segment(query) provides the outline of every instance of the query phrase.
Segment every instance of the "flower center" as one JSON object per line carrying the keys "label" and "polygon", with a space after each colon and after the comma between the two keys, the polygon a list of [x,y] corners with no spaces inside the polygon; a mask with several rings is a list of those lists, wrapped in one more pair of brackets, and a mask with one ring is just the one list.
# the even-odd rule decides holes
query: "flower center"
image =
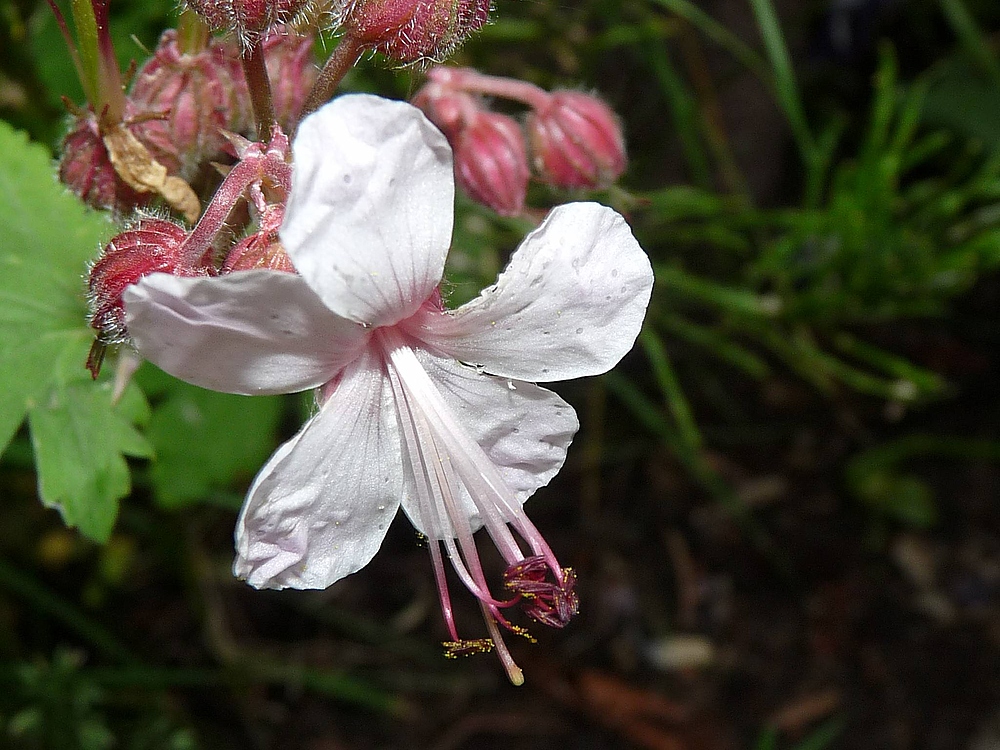
{"label": "flower center", "polygon": [[[444,644],[450,657],[495,649],[512,682],[520,685],[524,678],[504,644],[499,626],[533,640],[525,629],[509,622],[501,610],[520,604],[533,620],[555,627],[563,627],[577,611],[578,600],[574,590],[575,573],[561,567],[545,540],[527,517],[496,465],[460,423],[404,336],[394,326],[376,330],[373,340],[381,350],[396,401],[404,448],[404,466],[416,497],[417,523],[427,536],[444,616],[452,639]],[[461,582],[479,601],[490,638],[469,640],[459,638],[454,622],[441,551],[442,546]],[[473,536],[480,521],[508,565],[503,581],[512,598],[499,600],[490,591]],[[511,527],[532,550],[526,557]]]}

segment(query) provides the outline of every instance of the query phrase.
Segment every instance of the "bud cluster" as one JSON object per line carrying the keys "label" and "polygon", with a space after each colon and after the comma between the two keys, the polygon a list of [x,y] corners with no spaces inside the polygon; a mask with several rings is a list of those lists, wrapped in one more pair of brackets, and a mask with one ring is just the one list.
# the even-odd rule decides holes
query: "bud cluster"
{"label": "bud cluster", "polygon": [[[454,150],[456,179],[470,197],[503,215],[517,215],[523,211],[531,170],[540,181],[560,189],[591,190],[608,187],[624,172],[627,162],[621,126],[613,111],[597,97],[578,91],[547,92],[532,84],[517,80],[483,75],[469,69],[436,67],[430,71],[428,83],[412,99],[446,135]],[[510,117],[490,110],[483,99],[484,95],[519,101],[530,108],[524,128]]]}
{"label": "bud cluster", "polygon": [[[278,237],[290,184],[289,134],[303,116],[332,96],[341,79],[365,50],[379,52],[400,63],[443,58],[488,20],[491,0],[186,0],[178,28],[164,32],[152,54],[126,81],[119,70],[109,31],[108,0],[78,0],[72,4],[77,41],[54,1],[49,0],[87,95],[88,107],[68,106],[74,118],[63,141],[59,178],[86,203],[126,221],[126,228],[106,245],[88,273],[90,321],[98,336],[87,365],[96,377],[106,347],[128,341],[122,294],[146,274],[215,275],[257,268],[296,272]],[[478,112],[472,98],[467,96],[469,121],[451,131],[463,142],[462,151],[509,151],[521,167],[507,191],[507,213],[520,212],[529,171],[518,124],[504,116]],[[512,170],[509,164],[480,165],[468,157],[464,185],[480,185],[484,199],[493,184]],[[340,28],[341,41],[321,73],[314,63],[314,41],[319,28]],[[182,216],[187,226],[167,216]]]}
{"label": "bud cluster", "polygon": [[[197,189],[206,167],[213,161],[228,161],[233,156],[224,132],[253,134],[254,124],[249,90],[240,65],[240,47],[229,39],[212,40],[199,51],[182,51],[175,29],[163,34],[153,54],[136,73],[119,120],[96,116],[94,108],[74,109],[74,121],[63,143],[59,178],[89,205],[123,215],[145,206],[158,196],[193,222],[198,218],[199,210],[185,211],[195,198],[180,186],[182,181]],[[313,38],[292,34],[282,27],[269,31],[262,42],[267,67],[276,83],[273,92],[279,124],[292,129],[302,115],[303,104],[318,72],[312,62]],[[160,183],[135,177],[135,173],[161,175]],[[122,147],[123,134],[132,148]],[[122,160],[130,160],[129,168],[122,169]]]}

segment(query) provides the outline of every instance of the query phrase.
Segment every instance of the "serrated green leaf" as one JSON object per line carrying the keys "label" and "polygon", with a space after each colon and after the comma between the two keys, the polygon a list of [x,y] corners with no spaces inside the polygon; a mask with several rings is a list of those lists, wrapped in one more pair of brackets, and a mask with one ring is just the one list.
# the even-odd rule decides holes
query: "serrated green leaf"
{"label": "serrated green leaf", "polygon": [[279,420],[282,412],[282,400],[278,398],[236,396],[204,390],[169,377],[149,365],[140,372],[140,382],[156,402],[147,434],[156,451],[156,460],[151,467],[151,478],[157,501],[163,507],[174,508],[201,501],[222,490],[235,488],[241,493],[276,445]]}
{"label": "serrated green leaf", "polygon": [[22,421],[28,408],[42,402],[50,390],[88,377],[83,365],[93,335],[86,326],[83,276],[87,261],[113,229],[106,217],[89,211],[55,181],[50,155],[43,147],[29,142],[25,135],[0,122],[0,227],[0,329],[3,333],[0,349],[0,450],[4,449]]}
{"label": "serrated green leaf", "polygon": [[84,365],[93,334],[87,326],[83,278],[87,262],[115,228],[106,217],[88,210],[55,181],[50,153],[0,122],[0,311],[0,451],[4,450],[27,414],[29,418],[42,502],[60,510],[66,522],[97,542],[107,539],[117,513],[117,503],[130,489],[129,469],[122,455],[149,456],[152,450],[133,425],[148,418],[144,397],[136,388],[129,389],[122,404],[112,406],[109,383],[93,384]]}
{"label": "serrated green leaf", "polygon": [[118,499],[130,492],[130,470],[123,456],[148,457],[152,455],[152,447],[135,428],[132,422],[141,422],[146,415],[144,400],[135,388],[129,402],[119,409],[112,408],[110,384],[93,385],[82,382],[51,391],[44,402],[29,409],[29,421],[39,478],[39,495],[44,505],[58,509],[67,525],[78,527],[83,534],[98,542],[107,541],[118,512]]}

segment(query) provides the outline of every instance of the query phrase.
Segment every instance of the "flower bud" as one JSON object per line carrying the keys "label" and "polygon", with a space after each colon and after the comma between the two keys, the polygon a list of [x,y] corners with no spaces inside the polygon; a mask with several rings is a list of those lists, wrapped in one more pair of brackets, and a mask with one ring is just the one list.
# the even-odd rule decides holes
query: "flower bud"
{"label": "flower bud", "polygon": [[135,226],[120,233],[110,241],[90,268],[88,284],[89,323],[98,333],[98,341],[105,345],[120,343],[128,340],[122,296],[126,288],[148,274],[156,272],[176,273],[180,249],[188,233],[180,226],[169,221],[155,218],[142,218]]}
{"label": "flower bud", "polygon": [[523,210],[530,173],[522,131],[518,123],[508,116],[483,110],[459,131],[453,143],[456,180],[473,199],[506,216],[519,215]]}
{"label": "flower bud", "polygon": [[228,70],[219,64],[210,50],[185,55],[179,49],[176,30],[167,30],[162,36],[154,54],[138,72],[130,97],[136,108],[150,115],[161,114],[143,122],[142,139],[158,153],[170,153],[178,166],[180,175],[187,179],[194,177],[200,164],[219,153],[226,143],[221,131],[228,126],[227,109],[233,101],[230,93],[233,83]]}
{"label": "flower bud", "polygon": [[244,238],[233,247],[227,256],[221,272],[226,273],[258,269],[266,269],[291,273],[297,273],[295,268],[276,234],[257,232]]}
{"label": "flower bud", "polygon": [[523,211],[530,174],[522,128],[510,117],[483,109],[475,97],[431,80],[412,100],[445,135],[453,149],[456,181],[473,199],[504,215],[517,215]]}
{"label": "flower bud", "polygon": [[318,70],[313,58],[313,37],[309,35],[299,35],[283,29],[275,29],[269,33],[264,43],[264,52],[267,70],[271,81],[273,104],[277,121],[286,133],[293,132],[300,119],[305,101],[318,76]]}
{"label": "flower bud", "polygon": [[624,172],[626,165],[624,142],[619,122],[613,111],[599,99],[581,92],[563,91],[553,93],[546,104],[535,109],[529,117],[528,128],[535,169],[544,181],[561,188],[596,188],[605,187],[613,182]]}
{"label": "flower bud", "polygon": [[253,115],[248,88],[241,61],[241,52],[239,42],[232,37],[213,38],[209,44],[208,51],[212,58],[221,77],[225,81],[224,88],[226,95],[224,110],[226,121],[225,129],[231,132],[251,134],[254,127]]}
{"label": "flower bud", "polygon": [[[293,33],[283,26],[268,31],[262,44],[268,76],[271,82],[271,93],[277,121],[286,132],[292,132],[300,119],[305,101],[318,75],[318,70],[313,61],[313,37]],[[213,40],[210,50],[215,63],[231,87],[227,92],[227,103],[225,109],[227,117],[226,130],[254,137],[255,127],[249,91],[241,63],[239,46],[231,39]]]}
{"label": "flower bud", "polygon": [[[221,269],[222,274],[255,269],[266,269],[293,273],[297,272],[278,236],[278,230],[281,225],[284,214],[283,206],[274,204],[265,206],[261,214],[258,229],[241,240],[229,251]],[[262,199],[261,194],[253,197]]]}
{"label": "flower bud", "polygon": [[98,123],[93,113],[82,113],[77,116],[63,142],[59,170],[59,178],[70,190],[91,207],[103,210],[111,210],[119,214],[125,214],[145,205],[151,200],[152,194],[138,192],[127,184],[116,172],[100,131]]}
{"label": "flower bud", "polygon": [[491,0],[358,0],[344,19],[343,28],[357,40],[394,60],[405,64],[428,60],[439,60],[448,56],[474,32],[481,28],[488,19]]}
{"label": "flower bud", "polygon": [[421,109],[431,122],[447,136],[450,142],[470,117],[474,116],[479,106],[472,96],[436,83],[433,80],[416,93],[411,101],[413,105]]}
{"label": "flower bud", "polygon": [[243,40],[260,34],[273,25],[286,22],[305,4],[305,0],[187,0],[187,4],[196,12],[215,30],[224,31],[234,31]]}

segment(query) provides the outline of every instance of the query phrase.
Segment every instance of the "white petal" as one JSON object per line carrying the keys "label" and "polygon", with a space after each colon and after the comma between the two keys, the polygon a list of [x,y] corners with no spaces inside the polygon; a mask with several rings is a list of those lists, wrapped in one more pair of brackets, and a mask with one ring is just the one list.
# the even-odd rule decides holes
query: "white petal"
{"label": "white petal", "polygon": [[632,347],[639,332],[651,292],[653,276],[649,260],[636,241],[624,219],[613,210],[595,203],[574,203],[555,208],[542,224],[524,240],[495,284],[470,303],[445,316],[417,315],[424,330],[408,329],[429,344],[465,362],[480,364],[495,375],[544,382],[599,374],[612,368]]}
{"label": "white petal", "polygon": [[334,100],[306,118],[300,125],[293,146],[294,158],[292,188],[280,236],[295,266],[333,312],[355,321],[375,326],[390,325],[411,315],[431,294],[441,279],[452,232],[454,191],[451,151],[443,135],[412,105],[368,95],[346,95]]}
{"label": "white petal", "polygon": [[317,414],[307,422],[296,436],[279,448],[255,479],[237,523],[235,574],[258,588],[322,589],[365,566],[377,551],[398,508],[403,483],[398,430],[391,390],[376,358],[368,352],[344,371],[336,389]]}
{"label": "white petal", "polygon": [[360,353],[369,335],[361,326],[330,313],[299,275],[267,270],[252,270],[219,277],[179,277],[166,274],[152,274],[126,289],[124,296],[128,330],[141,354],[165,371],[185,381],[211,390],[249,395],[286,393],[310,389],[327,381]]}
{"label": "white petal", "polygon": [[[417,357],[445,403],[469,438],[482,448],[518,501],[522,503],[539,488],[547,484],[563,466],[569,445],[579,426],[574,409],[555,393],[526,382],[497,378],[452,360],[437,357],[417,349]],[[421,516],[414,491],[408,490],[402,506],[417,528],[432,538],[439,538],[445,530],[432,528]],[[462,506],[470,518],[474,529],[483,524],[464,485],[462,491]]]}

